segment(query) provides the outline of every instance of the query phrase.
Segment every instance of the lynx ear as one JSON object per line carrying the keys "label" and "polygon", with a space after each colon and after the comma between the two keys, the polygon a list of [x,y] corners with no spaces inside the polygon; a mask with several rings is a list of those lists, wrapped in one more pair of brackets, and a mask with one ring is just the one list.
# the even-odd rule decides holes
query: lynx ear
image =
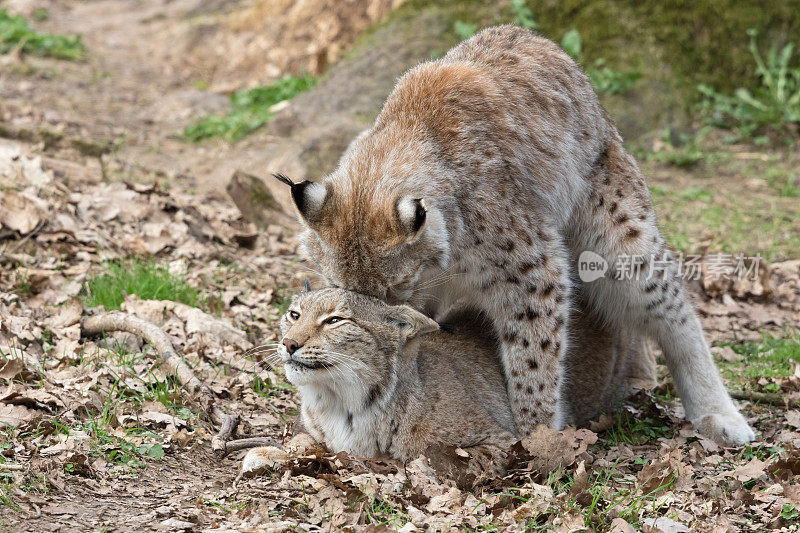
{"label": "lynx ear", "polygon": [[400,305],[391,307],[390,318],[398,327],[407,340],[424,334],[439,330],[440,326],[437,322],[407,305]]}
{"label": "lynx ear", "polygon": [[328,188],[323,184],[306,180],[302,182],[295,183],[283,174],[274,174],[274,177],[280,181],[290,186],[293,200],[296,207],[301,216],[307,223],[311,223],[316,216],[320,211],[328,199]]}
{"label": "lynx ear", "polygon": [[401,226],[409,236],[409,240],[413,240],[419,233],[425,224],[427,217],[427,211],[424,200],[419,198],[414,198],[407,196],[399,200],[396,207],[398,220]]}

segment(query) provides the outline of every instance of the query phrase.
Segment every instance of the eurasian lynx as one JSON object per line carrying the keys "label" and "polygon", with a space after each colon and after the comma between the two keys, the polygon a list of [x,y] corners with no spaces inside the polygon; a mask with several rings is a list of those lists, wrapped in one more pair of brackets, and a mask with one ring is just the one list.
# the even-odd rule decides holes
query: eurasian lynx
{"label": "eurasian lynx", "polygon": [[[385,456],[404,461],[432,452],[431,446],[458,446],[470,453],[474,475],[502,473],[509,446],[515,439],[515,429],[498,353],[498,343],[487,320],[480,313],[464,308],[456,309],[445,317],[449,332],[444,332],[436,322],[406,305],[392,306],[380,300],[339,288],[303,292],[295,297],[281,321],[282,339],[274,356],[283,362],[287,378],[297,387],[301,397],[300,427],[335,452],[345,451],[358,456],[376,457]],[[566,379],[572,383],[566,409],[579,423],[588,420],[601,410],[608,409],[653,377],[654,367],[635,340],[616,335],[589,321],[588,316],[576,312],[571,323],[572,342],[567,357]],[[255,449],[248,453],[241,469],[247,472],[268,464],[274,449]],[[290,450],[299,442],[292,438],[286,445]]]}
{"label": "eurasian lynx", "polygon": [[[560,427],[572,420],[565,406],[564,359],[568,344],[570,308],[580,299],[597,322],[624,335],[651,335],[660,344],[689,418],[701,432],[731,444],[749,442],[755,436],[725,391],[677,268],[657,228],[647,185],[633,158],[624,149],[621,138],[581,69],[553,42],[514,26],[489,28],[451,50],[444,58],[419,65],[401,78],[373,126],[354,140],[331,175],[316,183],[306,181],[292,185],[292,195],[306,229],[300,238],[309,257],[320,267],[329,285],[355,290],[394,302],[406,302],[429,313],[448,309],[450,302],[461,299],[487,313],[500,339],[500,351],[516,426],[522,434],[541,422]],[[612,276],[581,284],[571,276],[579,253],[591,249],[609,264],[639,255],[654,275]]]}
{"label": "eurasian lynx", "polygon": [[[478,460],[475,470],[482,473],[493,462],[493,471],[502,470],[506,450],[515,440],[515,430],[496,344],[486,331],[466,314],[450,317],[455,325],[456,332],[442,332],[436,322],[406,305],[392,306],[378,299],[344,290],[331,288],[301,293],[295,297],[281,321],[283,339],[278,349],[288,380],[296,386],[301,397],[301,423],[311,436],[335,452],[343,451],[362,457],[389,457],[403,461],[414,459],[432,446],[458,446]],[[243,464],[244,472],[259,466],[258,451],[251,451]]]}

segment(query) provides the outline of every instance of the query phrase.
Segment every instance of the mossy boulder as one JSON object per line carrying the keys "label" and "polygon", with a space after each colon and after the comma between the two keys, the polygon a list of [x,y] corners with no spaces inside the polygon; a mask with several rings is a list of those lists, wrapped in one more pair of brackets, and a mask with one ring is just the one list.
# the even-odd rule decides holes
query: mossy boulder
{"label": "mossy boulder", "polygon": [[[753,0],[675,0],[668,2],[641,2],[634,0],[528,0],[542,34],[559,42],[567,30],[578,29],[583,41],[582,62],[587,66],[602,57],[613,70],[641,72],[642,76],[625,94],[601,95],[601,99],[627,140],[634,143],[665,127],[688,128],[698,99],[697,83],[706,83],[725,91],[755,84],[754,65],[748,46],[747,28],[757,28],[764,46],[800,40],[800,0],[765,2]],[[366,30],[340,62],[335,63],[315,88],[294,99],[289,109],[268,127],[271,134],[283,139],[283,147],[273,160],[283,166],[272,170],[294,171],[296,177],[313,179],[329,172],[351,139],[373,120],[398,77],[411,66],[442,54],[459,41],[454,27],[457,20],[482,27],[514,21],[510,1],[438,1],[408,0],[381,22]]]}
{"label": "mossy boulder", "polygon": [[699,97],[696,86],[703,82],[729,93],[738,87],[751,87],[757,83],[754,61],[748,49],[749,38],[746,32],[751,28],[758,30],[762,49],[792,41],[800,45],[800,0],[769,2],[758,0],[671,0],[667,2],[628,0],[539,0],[527,2],[536,15],[542,34],[558,41],[567,30],[578,29],[584,43],[583,62],[589,64],[602,57],[612,69],[641,72],[642,78],[625,94],[602,97],[603,102],[627,138],[634,139],[647,132],[670,125],[683,126],[690,120]]}

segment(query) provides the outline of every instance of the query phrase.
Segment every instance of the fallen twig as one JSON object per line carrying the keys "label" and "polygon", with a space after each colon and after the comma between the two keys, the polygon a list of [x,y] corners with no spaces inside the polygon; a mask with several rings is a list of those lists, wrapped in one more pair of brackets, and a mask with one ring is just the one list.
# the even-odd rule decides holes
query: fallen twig
{"label": "fallen twig", "polygon": [[214,424],[222,428],[212,442],[215,447],[214,441],[222,440],[224,450],[224,440],[231,437],[238,423],[238,415],[231,415],[227,414],[214,404],[216,397],[212,390],[197,377],[181,356],[177,354],[167,334],[156,325],[129,314],[117,311],[85,317],[81,321],[82,334],[89,336],[112,331],[123,331],[140,336],[155,348],[164,362],[178,379],[182,386],[195,396],[202,408],[209,416]]}
{"label": "fallen twig", "polygon": [[282,445],[274,439],[269,437],[251,437],[223,442],[221,452],[223,456],[236,451],[258,447],[267,446],[271,446],[283,449]]}
{"label": "fallen twig", "polygon": [[781,394],[777,393],[768,393],[745,391],[731,391],[731,397],[740,400],[745,400],[790,408],[800,408],[800,399],[787,398]]}
{"label": "fallen twig", "polygon": [[219,456],[223,457],[227,454],[226,449],[226,442],[232,437],[235,432],[240,420],[239,415],[229,415],[224,421],[217,435],[212,438],[212,450]]}

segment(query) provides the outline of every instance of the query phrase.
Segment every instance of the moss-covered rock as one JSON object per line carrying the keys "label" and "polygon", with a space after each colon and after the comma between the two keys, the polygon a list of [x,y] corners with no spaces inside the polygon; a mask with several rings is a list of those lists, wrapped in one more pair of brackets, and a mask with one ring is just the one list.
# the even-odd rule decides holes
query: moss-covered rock
{"label": "moss-covered rock", "polygon": [[[567,30],[578,29],[583,41],[582,61],[589,66],[602,57],[611,69],[640,72],[642,76],[625,94],[601,95],[601,100],[629,142],[668,126],[684,129],[689,126],[698,97],[697,83],[706,83],[723,90],[756,84],[746,29],[758,28],[763,44],[781,44],[791,40],[800,44],[800,0],[769,2],[754,0],[671,0],[667,2],[628,0],[527,0],[542,34],[559,42]],[[291,110],[269,127],[272,133],[286,140],[283,151],[275,157],[301,177],[313,179],[330,171],[349,140],[373,120],[398,77],[411,66],[447,51],[460,40],[454,27],[457,20],[482,27],[514,21],[510,1],[470,0],[408,0],[385,19],[362,34],[344,58],[334,65],[316,87],[292,101]]]}
{"label": "moss-covered rock", "polygon": [[528,4],[536,15],[543,34],[557,40],[568,30],[577,29],[583,38],[584,60],[587,64],[602,56],[613,69],[639,71],[643,77],[624,95],[603,96],[603,101],[627,138],[635,138],[651,130],[668,125],[685,124],[691,116],[699,95],[696,89],[697,83],[707,83],[721,90],[730,91],[739,86],[752,86],[756,81],[753,58],[748,50],[749,38],[745,32],[750,28],[758,29],[761,43],[781,45],[788,41],[800,42],[800,0],[784,0],[773,2],[758,0],[677,0],[663,1],[615,0],[529,0]]}

